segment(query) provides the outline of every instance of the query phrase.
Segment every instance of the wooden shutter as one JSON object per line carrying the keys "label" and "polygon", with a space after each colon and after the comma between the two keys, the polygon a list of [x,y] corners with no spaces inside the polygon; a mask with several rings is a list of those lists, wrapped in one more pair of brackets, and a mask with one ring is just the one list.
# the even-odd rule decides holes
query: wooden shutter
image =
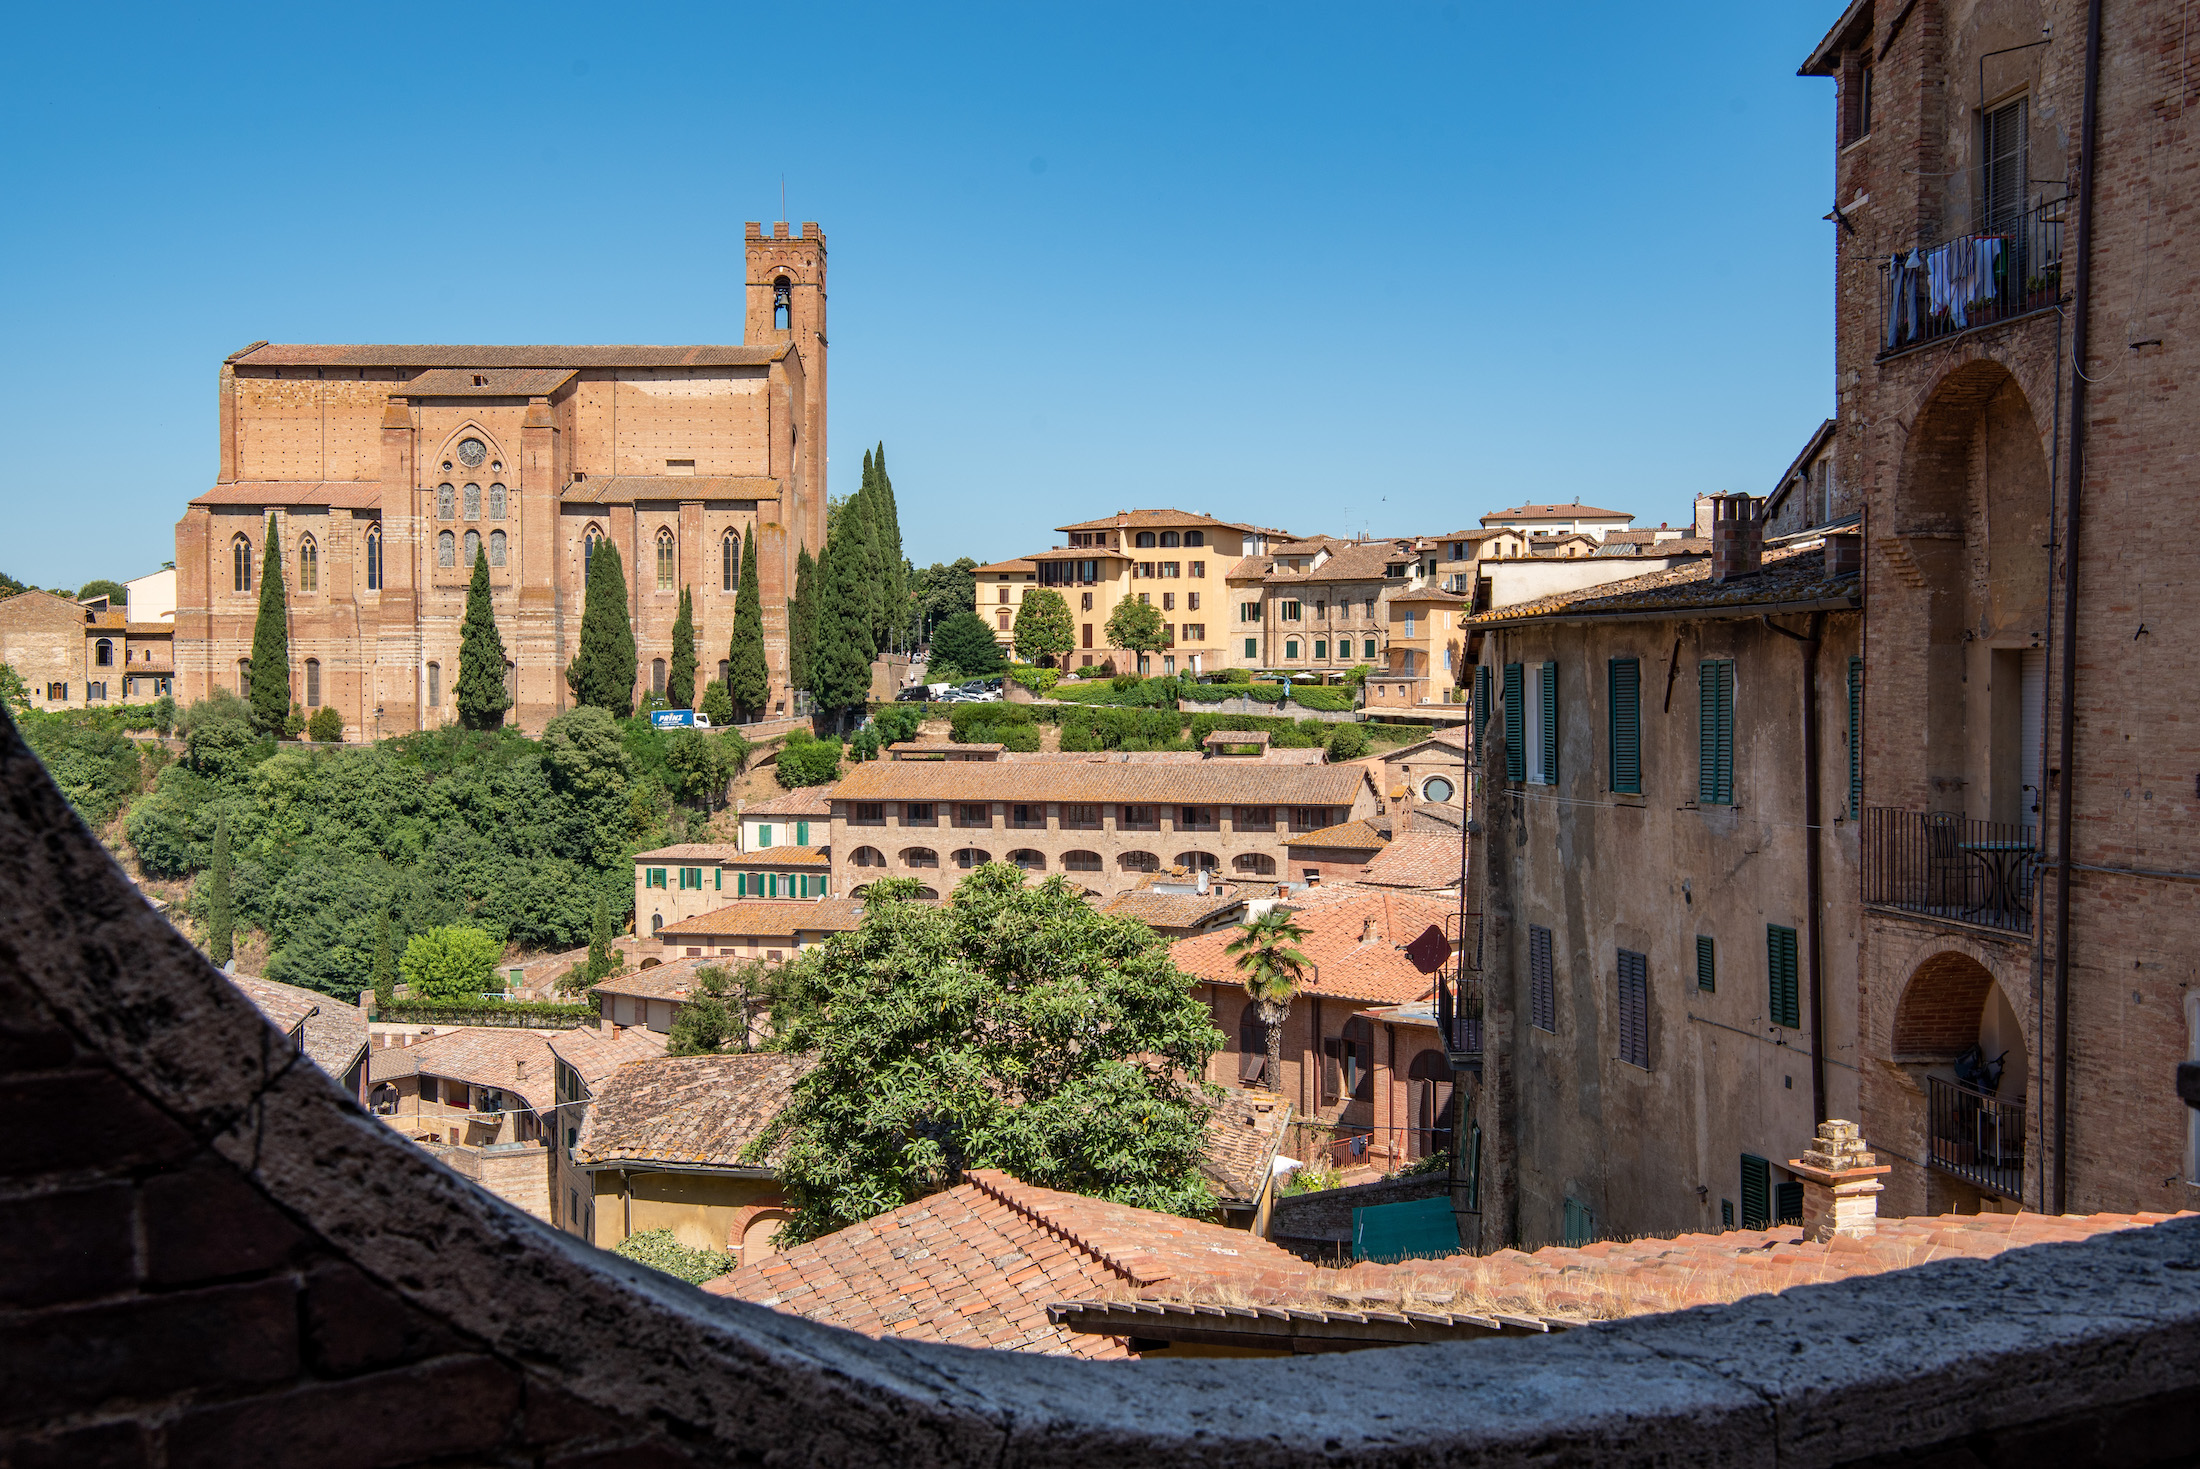
{"label": "wooden shutter", "polygon": [[1848,814],[1851,820],[1860,819],[1862,806],[1861,735],[1864,665],[1861,656],[1848,659],[1847,688],[1848,776]]}
{"label": "wooden shutter", "polygon": [[1619,1060],[1649,1070],[1649,1029],[1646,956],[1638,952],[1618,950],[1618,1004]]}
{"label": "wooden shutter", "polygon": [[1761,1157],[1745,1154],[1741,1158],[1741,1228],[1764,1230],[1771,1224],[1770,1172],[1768,1161]]}
{"label": "wooden shutter", "polygon": [[1641,794],[1639,682],[1639,661],[1633,658],[1615,658],[1608,664],[1608,703],[1610,730],[1610,788],[1617,793]]}
{"label": "wooden shutter", "polygon": [[1553,785],[1558,784],[1557,687],[1557,663],[1547,660],[1539,668],[1540,741],[1542,784]]}
{"label": "wooden shutter", "polygon": [[1323,1038],[1319,1097],[1320,1106],[1334,1105],[1340,1098],[1341,1041],[1339,1037]]}
{"label": "wooden shutter", "polygon": [[1715,942],[1710,936],[1700,935],[1696,937],[1696,971],[1699,990],[1706,992],[1715,992],[1716,984]]}
{"label": "wooden shutter", "polygon": [[1733,734],[1732,711],[1733,666],[1728,660],[1703,660],[1699,665],[1699,805],[1730,805],[1733,801]]}
{"label": "wooden shutter", "polygon": [[1535,1027],[1555,1033],[1555,982],[1552,953],[1552,932],[1547,928],[1531,925],[1529,930],[1530,950],[1530,1021]]}
{"label": "wooden shutter", "polygon": [[1800,1029],[1797,930],[1787,927],[1768,924],[1768,966],[1770,1019],[1773,1024],[1791,1029]]}
{"label": "wooden shutter", "polygon": [[1506,777],[1508,781],[1520,782],[1525,780],[1525,701],[1523,665],[1516,663],[1504,664],[1503,676],[1504,729],[1506,746]]}
{"label": "wooden shutter", "polygon": [[1778,1183],[1774,1191],[1775,1202],[1774,1222],[1781,1225],[1802,1223],[1803,1206],[1803,1184],[1797,1180]]}
{"label": "wooden shutter", "polygon": [[1491,701],[1491,675],[1488,665],[1479,664],[1474,668],[1472,714],[1470,734],[1470,747],[1473,757],[1479,762],[1482,750],[1481,740],[1490,715]]}

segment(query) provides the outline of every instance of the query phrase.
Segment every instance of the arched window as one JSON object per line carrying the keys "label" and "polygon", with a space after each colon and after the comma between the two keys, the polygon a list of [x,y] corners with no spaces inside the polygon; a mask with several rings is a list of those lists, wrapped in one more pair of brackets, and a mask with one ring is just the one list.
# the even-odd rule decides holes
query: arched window
{"label": "arched window", "polygon": [[1162,531],[1158,542],[1162,548],[1176,548],[1181,540],[1177,531]]}
{"label": "arched window", "polygon": [[1119,854],[1118,865],[1121,870],[1132,872],[1153,872],[1159,869],[1159,860],[1152,852],[1140,851],[1130,851]]}
{"label": "arched window", "polygon": [[667,665],[665,659],[652,659],[651,673],[653,694],[661,696],[665,693],[667,678]]}
{"label": "arched window", "polygon": [[1276,870],[1276,864],[1271,856],[1260,853],[1244,853],[1234,857],[1232,865],[1234,870],[1240,874],[1252,876],[1272,876]]}
{"label": "arched window", "polygon": [[378,591],[382,587],[382,541],[380,529],[377,524],[369,526],[365,537],[366,585],[369,591]]}
{"label": "arched window", "polygon": [[868,868],[882,867],[886,866],[884,856],[878,849],[868,846],[863,846],[855,849],[851,854],[851,861],[853,866]]}
{"label": "arched window", "polygon": [[1065,853],[1061,859],[1063,870],[1073,872],[1098,872],[1103,870],[1103,863],[1099,854],[1090,851],[1078,850]]}
{"label": "arched window", "polygon": [[1216,871],[1219,867],[1219,861],[1213,854],[1200,851],[1188,851],[1177,854],[1174,864],[1192,871]]}
{"label": "arched window", "polygon": [[470,528],[464,533],[464,565],[471,568],[479,557],[482,543],[480,533]]}
{"label": "arched window", "polygon": [[656,582],[658,590],[672,590],[675,584],[677,567],[674,535],[669,528],[660,528],[656,540]]}
{"label": "arched window", "polygon": [[776,278],[774,282],[773,324],[775,330],[791,330],[791,280],[783,275]]}
{"label": "arched window", "polygon": [[507,487],[501,483],[494,483],[489,487],[488,518],[494,520],[502,520],[506,518],[507,510]]}
{"label": "arched window", "polygon": [[481,486],[477,483],[468,483],[464,488],[463,494],[464,514],[467,520],[476,520],[480,518],[482,498]]}
{"label": "arched window", "polygon": [[722,591],[729,593],[737,592],[740,568],[739,534],[729,530],[722,540]]}
{"label": "arched window", "polygon": [[903,849],[900,855],[901,864],[906,868],[937,869],[940,865],[937,853],[932,849],[920,847]]}
{"label": "arched window", "polygon": [[1185,531],[1183,538],[1183,546],[1187,548],[1198,548],[1204,546],[1204,537],[1203,532],[1196,530]]}
{"label": "arched window", "polygon": [[1445,803],[1450,801],[1454,793],[1453,783],[1447,778],[1442,776],[1435,776],[1426,781],[1423,787],[1423,800],[1433,803]]}
{"label": "arched window", "polygon": [[664,925],[664,920],[661,914],[652,914],[651,932],[654,935],[660,931]]}
{"label": "arched window", "polygon": [[232,547],[233,571],[233,588],[238,593],[250,593],[252,589],[252,547],[248,537],[240,533],[233,538]]}
{"label": "arched window", "polygon": [[237,690],[239,697],[249,699],[251,688],[251,661],[248,656],[237,661]]}
{"label": "arched window", "polygon": [[979,849],[965,847],[955,852],[953,858],[957,866],[964,870],[970,870],[992,860],[989,853]]}
{"label": "arched window", "polygon": [[319,661],[313,658],[307,658],[304,663],[305,679],[305,706],[310,709],[318,709],[321,705],[321,669]]}
{"label": "arched window", "polygon": [[730,660],[720,659],[718,663],[718,670],[717,681],[722,684],[727,683],[730,678]]}
{"label": "arched window", "polygon": [[455,513],[455,487],[448,483],[444,483],[438,487],[436,494],[437,518],[447,520],[453,518]]}
{"label": "arched window", "polygon": [[95,663],[101,667],[112,666],[114,661],[113,652],[113,644],[111,640],[103,638],[97,640],[95,644]]}
{"label": "arched window", "polygon": [[437,543],[437,553],[438,565],[442,567],[453,567],[456,562],[456,542],[454,534],[449,530],[438,532]]}
{"label": "arched window", "polygon": [[593,554],[598,543],[602,538],[602,531],[595,524],[591,524],[584,530],[584,583],[592,567]]}
{"label": "arched window", "polygon": [[1042,853],[1031,849],[1020,849],[1009,853],[1009,860],[1018,868],[1027,872],[1038,872],[1046,870],[1046,859]]}
{"label": "arched window", "polygon": [[1344,1099],[1355,1102],[1370,1102],[1373,1092],[1373,1063],[1376,1055],[1372,1023],[1366,1017],[1356,1015],[1346,1022],[1339,1040],[1338,1058],[1342,1075],[1341,1093]]}
{"label": "arched window", "polygon": [[299,591],[314,592],[318,590],[318,546],[313,536],[307,535],[301,538],[298,551],[297,574]]}
{"label": "arched window", "polygon": [[1136,548],[1153,548],[1156,544],[1156,538],[1154,532],[1147,531],[1137,533],[1136,538]]}
{"label": "arched window", "polygon": [[1011,630],[1011,613],[1005,609],[997,611],[998,630],[1006,632]]}
{"label": "arched window", "polygon": [[432,662],[427,665],[427,705],[432,708],[440,707],[440,699],[442,686],[440,663]]}
{"label": "arched window", "polygon": [[507,535],[502,529],[491,531],[489,539],[489,564],[494,567],[504,567],[507,561]]}
{"label": "arched window", "polygon": [[1453,1070],[1444,1052],[1437,1050],[1424,1050],[1415,1057],[1406,1071],[1413,1131],[1408,1141],[1408,1156],[1418,1158],[1448,1154],[1450,1150],[1453,1086]]}

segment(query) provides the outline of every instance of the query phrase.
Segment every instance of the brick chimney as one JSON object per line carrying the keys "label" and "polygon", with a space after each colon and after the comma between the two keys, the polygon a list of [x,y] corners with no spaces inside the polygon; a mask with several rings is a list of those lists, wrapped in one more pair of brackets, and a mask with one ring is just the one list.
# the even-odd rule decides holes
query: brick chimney
{"label": "brick chimney", "polygon": [[1804,1184],[1803,1223],[1806,1239],[1821,1242],[1840,1235],[1863,1239],[1876,1233],[1876,1195],[1883,1190],[1879,1178],[1892,1170],[1889,1165],[1876,1165],[1875,1155],[1866,1149],[1857,1124],[1843,1120],[1829,1120],[1819,1125],[1813,1148],[1787,1165]]}
{"label": "brick chimney", "polygon": [[1824,569],[1826,577],[1831,578],[1858,574],[1861,570],[1862,554],[1862,539],[1859,533],[1829,533],[1824,540]]}
{"label": "brick chimney", "polygon": [[1714,498],[1712,528],[1712,582],[1719,583],[1756,574],[1761,570],[1763,538],[1762,503],[1743,492]]}
{"label": "brick chimney", "polygon": [[1699,539],[1710,539],[1712,531],[1714,497],[1707,494],[1699,494],[1694,497],[1693,506],[1692,537]]}

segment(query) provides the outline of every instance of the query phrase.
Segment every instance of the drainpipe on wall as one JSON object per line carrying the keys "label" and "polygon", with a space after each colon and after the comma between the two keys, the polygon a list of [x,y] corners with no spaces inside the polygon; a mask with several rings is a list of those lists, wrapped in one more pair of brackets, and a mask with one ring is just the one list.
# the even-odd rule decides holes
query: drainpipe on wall
{"label": "drainpipe on wall", "polygon": [[1808,962],[1810,995],[1809,1010],[1814,1127],[1828,1120],[1824,1032],[1823,973],[1824,938],[1823,934],[1821,758],[1817,690],[1817,670],[1826,615],[1821,611],[1810,615],[1808,636],[1803,646],[1803,692],[1806,859],[1806,901],[1810,920]]}
{"label": "drainpipe on wall", "polygon": [[2054,1096],[2054,1214],[2067,1212],[2069,927],[2075,723],[2074,707],[2078,577],[2088,384],[2080,365],[2087,360],[2092,220],[2096,150],[2102,0],[2090,0],[2086,43],[2078,209],[2078,235],[2071,340],[2071,429],[2065,478],[2062,629],[2063,662],[2060,672],[2059,784],[2057,805]]}

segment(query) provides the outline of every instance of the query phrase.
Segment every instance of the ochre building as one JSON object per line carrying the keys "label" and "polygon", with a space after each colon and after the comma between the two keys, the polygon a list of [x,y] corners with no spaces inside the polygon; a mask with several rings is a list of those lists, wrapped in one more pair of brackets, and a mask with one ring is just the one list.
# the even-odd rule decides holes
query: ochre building
{"label": "ochre building", "polygon": [[309,709],[334,706],[353,740],[428,728],[454,719],[460,624],[476,548],[486,553],[518,725],[533,732],[572,703],[562,672],[576,651],[589,558],[606,542],[623,556],[639,657],[637,697],[663,687],[681,587],[694,589],[699,677],[717,674],[732,633],[743,543],[755,540],[774,713],[789,709],[785,609],[800,549],[821,550],[825,531],[826,406],[825,241],[816,224],[747,226],[746,346],[422,346],[253,344],[223,361],[219,383],[219,478],[176,525],[175,692],[186,703],[219,686],[241,690],[248,669],[270,516],[287,587],[292,694]]}

